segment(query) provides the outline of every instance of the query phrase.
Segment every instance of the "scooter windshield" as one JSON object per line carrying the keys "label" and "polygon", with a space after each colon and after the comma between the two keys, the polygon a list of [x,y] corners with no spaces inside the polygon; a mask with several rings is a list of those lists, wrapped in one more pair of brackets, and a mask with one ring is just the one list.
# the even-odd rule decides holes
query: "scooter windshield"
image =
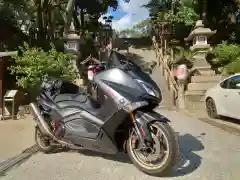
{"label": "scooter windshield", "polygon": [[124,55],[114,51],[112,51],[110,55],[109,60],[107,66],[107,68],[111,68],[116,67],[123,70],[128,74],[134,79],[137,79],[142,81],[152,86],[156,89],[159,90],[158,86],[157,85],[152,79],[149,75],[150,74],[145,73],[139,66],[130,59],[129,59],[125,56]]}
{"label": "scooter windshield", "polygon": [[119,53],[115,51],[112,51],[109,57],[108,61],[106,65],[107,65],[107,68],[118,67],[120,69],[124,70],[128,68],[137,68],[141,69],[138,65],[131,60],[127,58],[127,57],[122,54]]}

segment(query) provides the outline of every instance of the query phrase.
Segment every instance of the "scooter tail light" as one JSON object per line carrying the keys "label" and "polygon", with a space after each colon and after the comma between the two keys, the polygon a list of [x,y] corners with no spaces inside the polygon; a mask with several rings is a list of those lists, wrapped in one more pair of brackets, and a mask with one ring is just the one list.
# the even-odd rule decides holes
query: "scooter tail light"
{"label": "scooter tail light", "polygon": [[144,138],[146,135],[146,133],[143,127],[141,127],[141,132]]}

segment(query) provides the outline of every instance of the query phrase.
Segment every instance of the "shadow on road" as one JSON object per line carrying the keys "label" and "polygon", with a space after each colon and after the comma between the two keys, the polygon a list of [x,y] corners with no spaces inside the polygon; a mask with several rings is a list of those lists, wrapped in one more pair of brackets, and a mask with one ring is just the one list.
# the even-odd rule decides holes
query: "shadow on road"
{"label": "shadow on road", "polygon": [[[179,154],[178,161],[172,171],[164,177],[177,177],[184,176],[193,172],[200,166],[203,158],[194,152],[201,151],[205,148],[199,139],[207,134],[203,133],[199,135],[200,136],[195,137],[190,134],[179,135],[179,133],[176,134],[178,134],[179,146]],[[119,153],[112,155],[96,152],[88,150],[80,150],[79,153],[86,156],[91,156],[101,157],[107,160],[116,161],[122,163],[127,163],[132,164],[132,163],[127,154],[123,153]],[[77,152],[73,150],[70,150],[70,151],[66,149],[67,152]]]}
{"label": "shadow on road", "polygon": [[220,120],[219,118],[220,121],[224,121],[235,124],[240,125],[240,121],[237,119],[232,118],[228,117],[220,116]]}
{"label": "shadow on road", "polygon": [[178,137],[179,139],[179,160],[169,177],[174,177],[183,176],[189,174],[193,172],[200,166],[202,161],[202,157],[195,153],[197,151],[202,151],[204,148],[204,146],[199,139],[200,138],[203,136],[205,136],[205,133],[201,133],[198,137],[195,137],[190,134],[179,135]]}
{"label": "shadow on road", "polygon": [[118,161],[116,162],[127,163],[132,164],[132,163],[127,154],[126,153],[122,153],[112,154],[114,155],[107,154],[91,151],[86,150],[83,150],[79,151],[80,154],[88,156],[92,156],[101,157],[107,160]]}

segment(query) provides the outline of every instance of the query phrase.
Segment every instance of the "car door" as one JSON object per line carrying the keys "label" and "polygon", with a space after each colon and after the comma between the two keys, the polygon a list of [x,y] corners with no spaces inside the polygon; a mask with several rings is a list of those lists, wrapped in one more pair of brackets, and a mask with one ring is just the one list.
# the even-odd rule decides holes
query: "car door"
{"label": "car door", "polygon": [[224,108],[226,112],[225,114],[230,117],[240,119],[240,88],[236,85],[240,83],[240,75],[237,75],[230,78],[226,81],[226,85],[227,87],[221,92],[223,92],[222,97],[223,97],[222,101]]}

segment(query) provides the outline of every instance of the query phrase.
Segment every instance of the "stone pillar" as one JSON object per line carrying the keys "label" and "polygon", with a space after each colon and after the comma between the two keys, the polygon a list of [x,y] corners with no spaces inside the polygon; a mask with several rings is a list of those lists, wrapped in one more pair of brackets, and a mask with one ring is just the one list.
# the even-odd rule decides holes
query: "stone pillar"
{"label": "stone pillar", "polygon": [[178,91],[178,108],[181,109],[185,109],[185,103],[184,88],[184,81],[178,81],[179,88]]}

